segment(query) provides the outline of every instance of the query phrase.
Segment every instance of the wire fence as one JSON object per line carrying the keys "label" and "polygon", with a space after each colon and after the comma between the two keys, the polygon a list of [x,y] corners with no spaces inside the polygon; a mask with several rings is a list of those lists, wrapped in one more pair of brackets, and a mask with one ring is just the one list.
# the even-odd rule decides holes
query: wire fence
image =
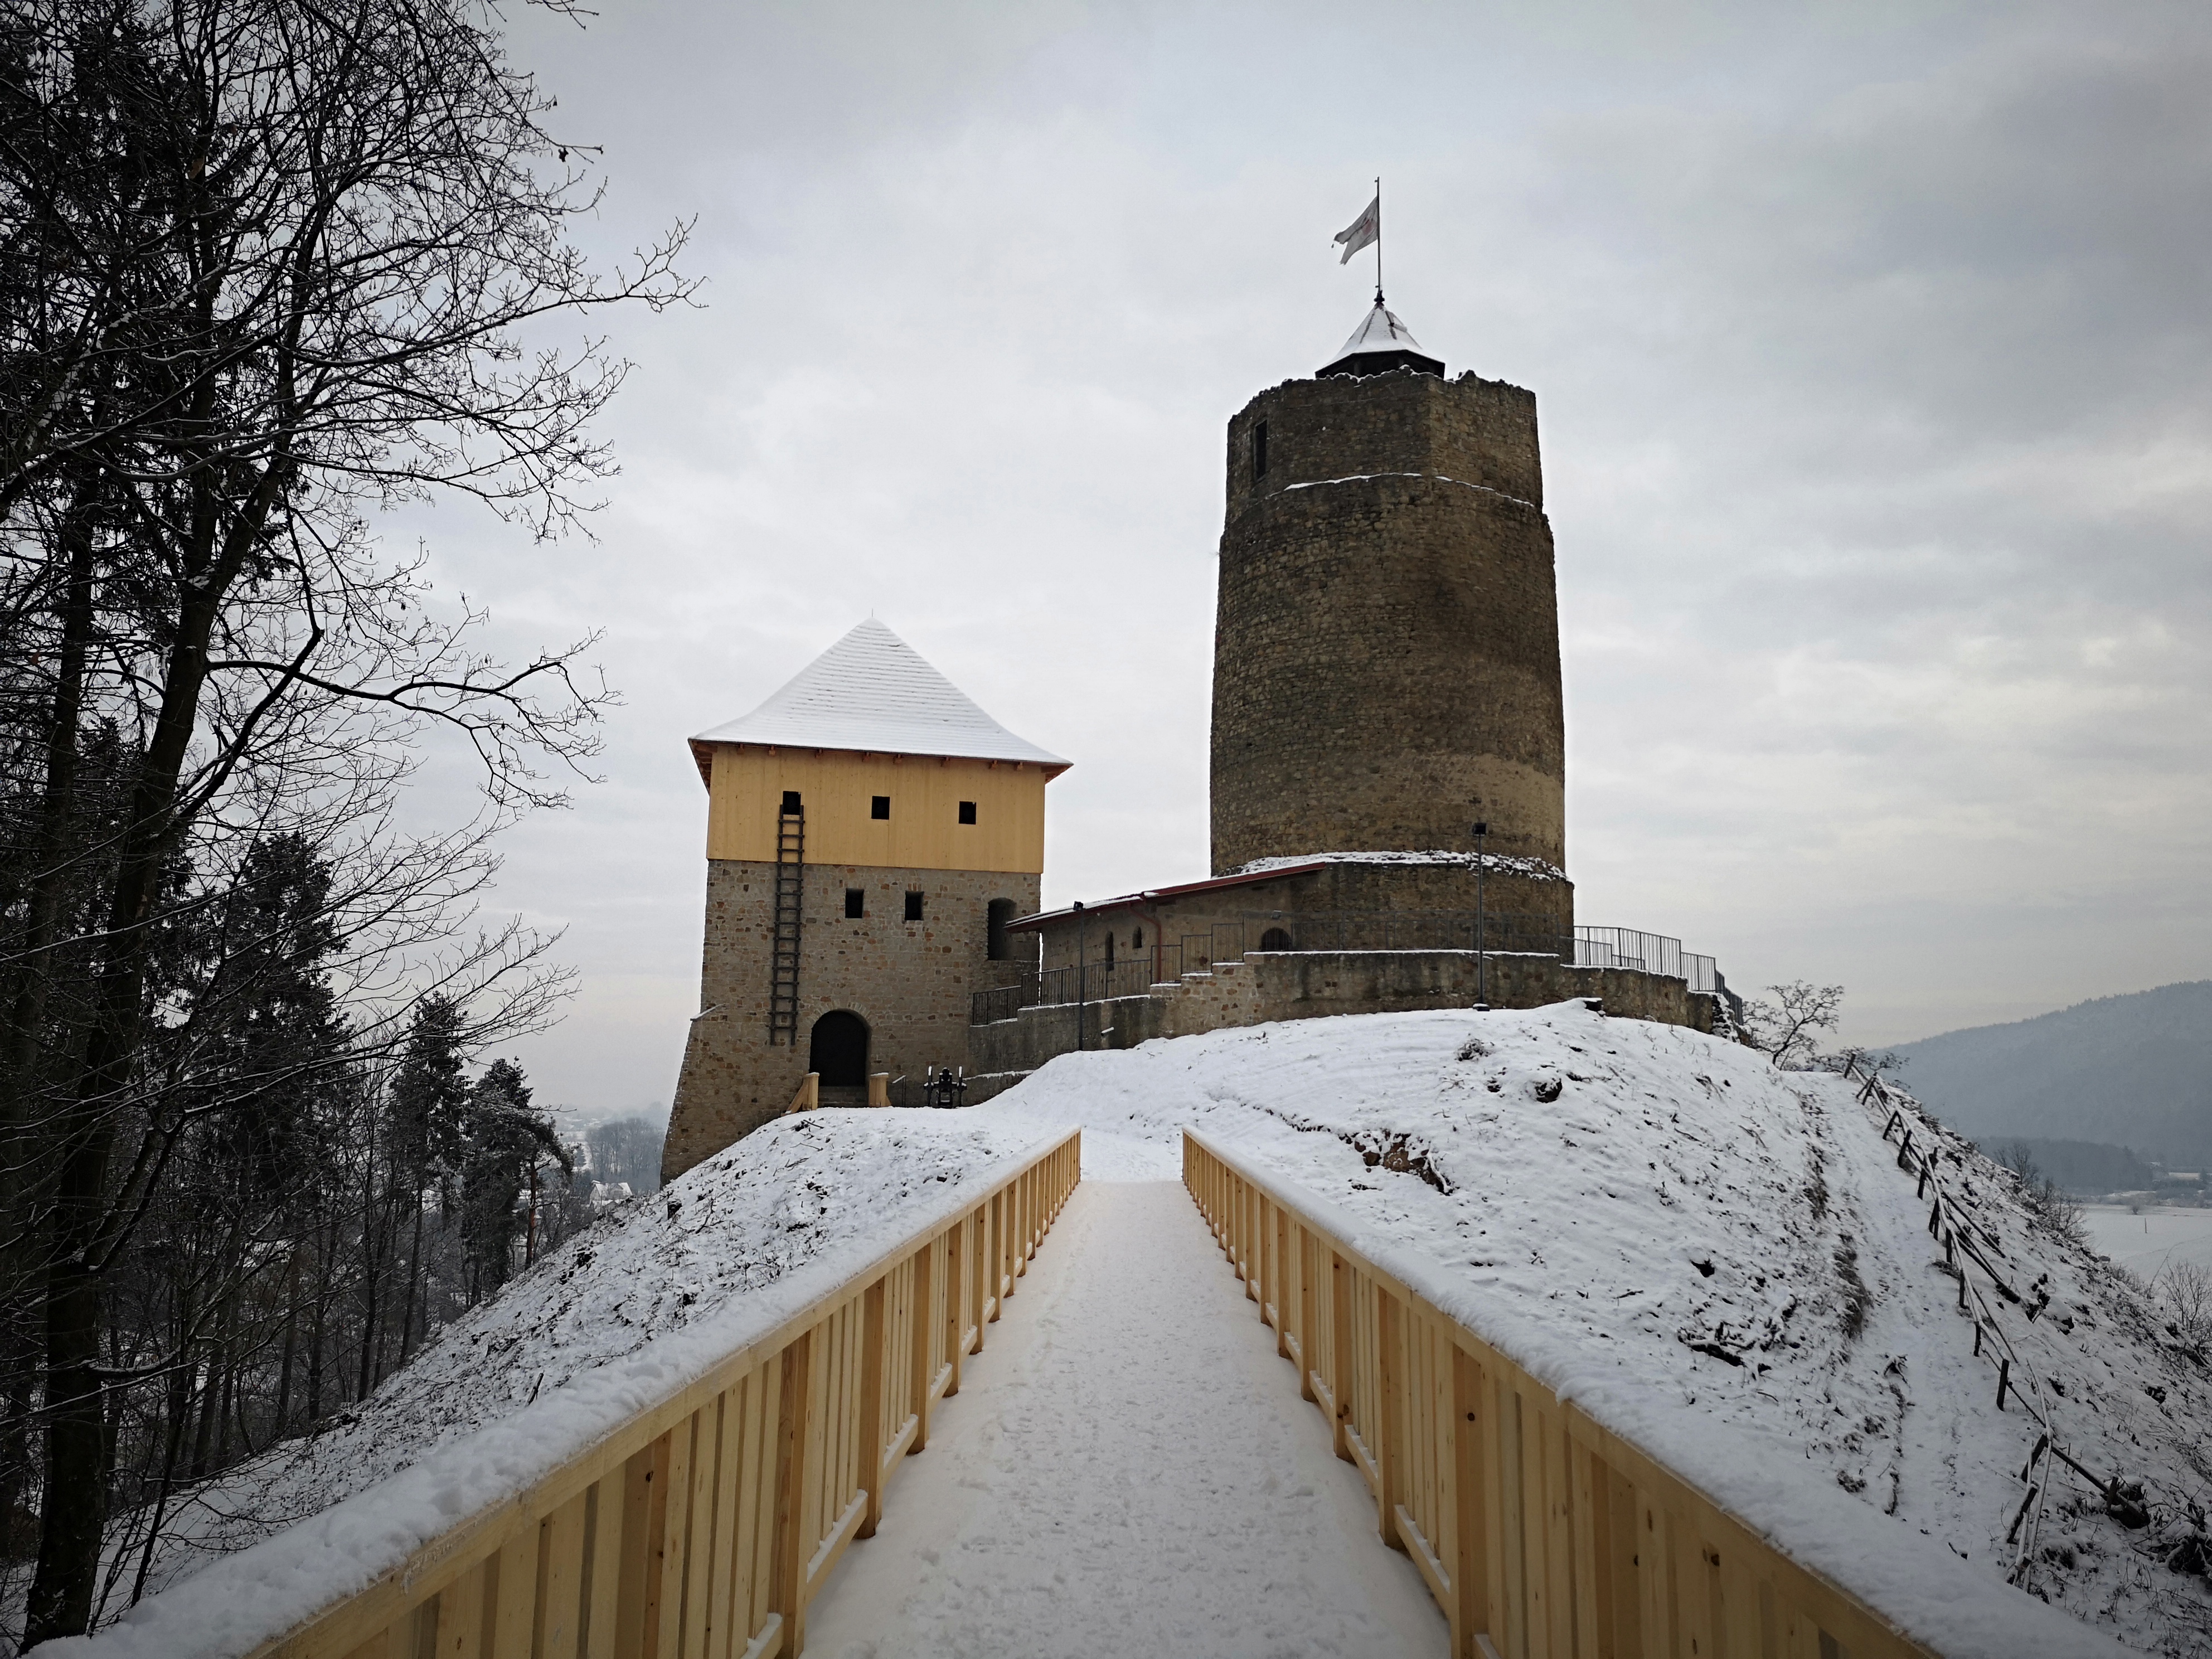
{"label": "wire fence", "polygon": [[[1990,1259],[2003,1254],[2002,1242],[1952,1189],[1940,1158],[1942,1132],[1917,1100],[1852,1054],[1843,1057],[1842,1074],[1859,1085],[1858,1100],[1884,1116],[1882,1139],[1898,1140],[1897,1168],[1917,1181],[1917,1197],[1932,1200],[1928,1230],[1959,1282],[1959,1312],[1972,1322],[1974,1356],[1985,1358],[1996,1369],[1995,1401],[2001,1412],[2011,1402],[2023,1411],[2038,1434],[2017,1478],[2025,1490],[2004,1540],[2015,1552],[2007,1580],[2023,1586],[2036,1559],[2041,1521],[2053,1481],[2050,1460],[2063,1463],[2089,1486],[2110,1513],[2133,1528],[2148,1521],[2139,1489],[2132,1490],[2118,1477],[2096,1474],[2072,1455],[2055,1415],[2044,1382],[2025,1350],[2027,1332],[2051,1305],[2049,1273],[2016,1289],[2033,1262],[2009,1265],[2009,1275]],[[1915,1144],[1916,1127],[1936,1146]],[[2015,1332],[2006,1328],[2012,1318],[2020,1322]]]}
{"label": "wire fence", "polygon": [[1609,926],[1564,927],[1555,915],[1464,911],[1254,911],[1158,937],[1144,947],[1115,954],[1110,934],[1085,947],[1082,960],[1047,968],[1024,968],[1008,983],[976,991],[971,995],[971,1024],[986,1024],[1016,1018],[1022,1008],[1085,1003],[1144,994],[1155,984],[1176,982],[1187,974],[1208,971],[1215,963],[1242,960],[1247,953],[1365,951],[1460,951],[1549,956],[1578,967],[1630,969],[1685,979],[1691,992],[1716,993],[1719,980],[1714,957],[1686,951],[1677,938]]}

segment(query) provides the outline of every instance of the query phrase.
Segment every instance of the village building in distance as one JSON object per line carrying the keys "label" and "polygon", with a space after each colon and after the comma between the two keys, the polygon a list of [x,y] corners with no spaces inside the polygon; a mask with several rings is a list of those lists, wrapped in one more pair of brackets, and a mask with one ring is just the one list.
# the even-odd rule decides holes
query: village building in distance
{"label": "village building in distance", "polygon": [[684,1054],[663,1167],[672,1176],[805,1097],[810,1074],[822,1103],[920,1103],[926,1079],[953,1069],[972,1103],[1010,1086],[1056,1054],[1275,1019],[1455,1006],[1537,1006],[1578,995],[1602,999],[1608,1012],[1713,1030],[1727,1018],[1715,964],[1663,935],[1577,924],[1565,863],[1565,738],[1554,568],[1532,392],[1467,373],[1451,380],[1378,297],[1358,330],[1317,374],[1262,391],[1230,422],[1212,689],[1210,878],[1041,911],[1046,785],[1070,763],[1006,730],[879,622],[865,621],[753,712],[690,741],[709,799],[702,1000]]}

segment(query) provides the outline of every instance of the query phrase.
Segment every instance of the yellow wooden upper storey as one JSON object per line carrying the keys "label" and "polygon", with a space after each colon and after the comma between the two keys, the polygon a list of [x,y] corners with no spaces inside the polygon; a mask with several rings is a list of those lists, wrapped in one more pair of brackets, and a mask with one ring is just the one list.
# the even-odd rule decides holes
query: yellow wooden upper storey
{"label": "yellow wooden upper storey", "polygon": [[[708,859],[773,862],[777,859],[779,816],[785,791],[797,791],[804,808],[805,863],[1040,874],[1043,866],[1044,786],[1064,766],[1034,763],[695,740],[695,751],[710,774]],[[975,824],[958,822],[963,801],[975,804]],[[872,816],[877,796],[890,801],[888,819]]]}

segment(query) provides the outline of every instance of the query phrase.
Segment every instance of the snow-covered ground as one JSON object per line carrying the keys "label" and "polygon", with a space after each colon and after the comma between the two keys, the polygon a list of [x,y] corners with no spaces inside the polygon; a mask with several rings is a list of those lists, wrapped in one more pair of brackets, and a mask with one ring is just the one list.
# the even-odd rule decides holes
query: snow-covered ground
{"label": "snow-covered ground", "polygon": [[2170,1261],[2185,1261],[2212,1269],[2212,1207],[2147,1207],[2133,1212],[2123,1206],[2084,1205],[2083,1216],[2092,1246],[2147,1281],[2154,1279]]}
{"label": "snow-covered ground", "polygon": [[1886,1116],[1831,1074],[1778,1073],[1759,1054],[1680,1028],[1601,1017],[1575,1004],[1527,1012],[1450,1011],[1296,1022],[1060,1059],[972,1116],[1004,1115],[1039,1129],[1082,1122],[1089,1161],[1126,1176],[1173,1169],[1179,1128],[1188,1123],[1356,1218],[1364,1243],[1425,1262],[1470,1320],[1534,1373],[1715,1480],[1749,1469],[1737,1492],[1816,1559],[1850,1528],[1825,1533],[1838,1492],[1911,1540],[1933,1540],[2004,1600],[2033,1592],[2137,1649],[2178,1655],[2212,1652],[2212,1547],[2200,1519],[2212,1493],[2212,1376],[2167,1340],[2136,1283],[2036,1221],[2013,1177],[1924,1119],[1913,1125],[1918,1145],[1939,1147],[1947,1184],[1985,1233],[1984,1252],[2030,1304],[2051,1292],[2036,1321],[2000,1300],[2004,1326],[2069,1454],[2101,1478],[2142,1483],[2150,1524],[2124,1525],[2090,1483],[2045,1459],[2018,1543],[2007,1545],[2038,1431],[2019,1405],[1996,1409],[1995,1365],[1981,1356],[1915,1182],[1881,1135]]}
{"label": "snow-covered ground", "polygon": [[850,1551],[811,1611],[805,1652],[821,1658],[1081,1659],[1108,1653],[1247,1659],[1291,1655],[1358,1659],[1443,1659],[1449,1634],[1409,1558],[1380,1544],[1374,1499],[1355,1468],[1333,1455],[1327,1423],[1309,1402],[1181,1184],[1092,1182],[1079,1187],[980,1355],[963,1366],[962,1392],[939,1407],[927,1453],[908,1462],[890,1490],[880,1531]]}
{"label": "snow-covered ground", "polygon": [[[1913,1125],[1998,1269],[2042,1316],[2004,1304],[2019,1384],[2044,1403],[2067,1452],[2100,1478],[2142,1483],[2144,1516],[2110,1515],[2105,1492],[2045,1460],[2017,1546],[2008,1544],[2036,1432],[2018,1406],[2002,1412],[1920,1199],[1875,1111],[1832,1075],[1778,1073],[1755,1053],[1682,1029],[1601,1016],[1576,1003],[1533,1012],[1446,1012],[1308,1020],[1059,1058],[1008,1095],[965,1112],[825,1112],[775,1123],[580,1236],[462,1322],[350,1419],[201,1493],[167,1578],[350,1495],[354,1499],[164,1599],[234,1629],[293,1595],[346,1539],[386,1553],[521,1480],[520,1471],[672,1386],[1027,1148],[1080,1124],[1088,1181],[1177,1180],[1182,1127],[1191,1125],[1352,1218],[1361,1248],[1413,1264],[1444,1304],[1536,1375],[1675,1463],[1831,1572],[1894,1612],[1984,1628],[1954,1651],[2073,1651],[2072,1638],[2006,1647],[1998,1632],[2031,1592],[2142,1650],[2212,1653],[2203,1506],[2212,1495],[2212,1378],[2165,1336],[2136,1280],[2037,1222],[2011,1176],[1924,1120]],[[147,1627],[116,1653],[184,1652]],[[1222,1492],[1222,1520],[1246,1515],[1249,1493]],[[1200,1252],[1187,1271],[1215,1273],[1219,1257]]]}

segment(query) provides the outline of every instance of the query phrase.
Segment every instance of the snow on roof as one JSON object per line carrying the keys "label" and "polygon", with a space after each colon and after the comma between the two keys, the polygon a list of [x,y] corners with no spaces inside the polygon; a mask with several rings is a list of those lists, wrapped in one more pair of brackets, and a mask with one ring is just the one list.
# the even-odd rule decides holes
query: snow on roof
{"label": "snow on roof", "polygon": [[1351,357],[1372,354],[1407,354],[1425,364],[1433,365],[1433,372],[1442,374],[1444,364],[1425,351],[1400,319],[1388,310],[1380,297],[1342,347],[1321,372],[1325,374]]}
{"label": "snow on roof", "polygon": [[738,718],[696,735],[692,744],[744,743],[1028,763],[1062,769],[1071,763],[1006,730],[885,625],[872,617],[860,623],[754,709]]}
{"label": "snow on roof", "polygon": [[[1322,867],[1325,860],[1319,859],[1269,860],[1265,870],[1250,866],[1226,876],[1135,891],[1100,901],[1085,903],[1085,912],[1092,914],[1177,898],[1193,894],[1258,884],[1280,877],[1292,876]],[[1030,931],[1075,915],[1073,905],[1017,919],[1008,924],[1008,931]]]}
{"label": "snow on roof", "polygon": [[1340,350],[1338,357],[1365,352],[1407,349],[1419,351],[1423,349],[1403,323],[1378,300]]}
{"label": "snow on roof", "polygon": [[[1249,861],[1231,874],[1238,876],[1255,876],[1327,863],[1440,866],[1474,868],[1479,856],[1472,851],[1445,849],[1421,850],[1336,851],[1263,858]],[[1483,869],[1551,880],[1565,880],[1565,872],[1547,860],[1530,856],[1484,853],[1479,858]]]}

